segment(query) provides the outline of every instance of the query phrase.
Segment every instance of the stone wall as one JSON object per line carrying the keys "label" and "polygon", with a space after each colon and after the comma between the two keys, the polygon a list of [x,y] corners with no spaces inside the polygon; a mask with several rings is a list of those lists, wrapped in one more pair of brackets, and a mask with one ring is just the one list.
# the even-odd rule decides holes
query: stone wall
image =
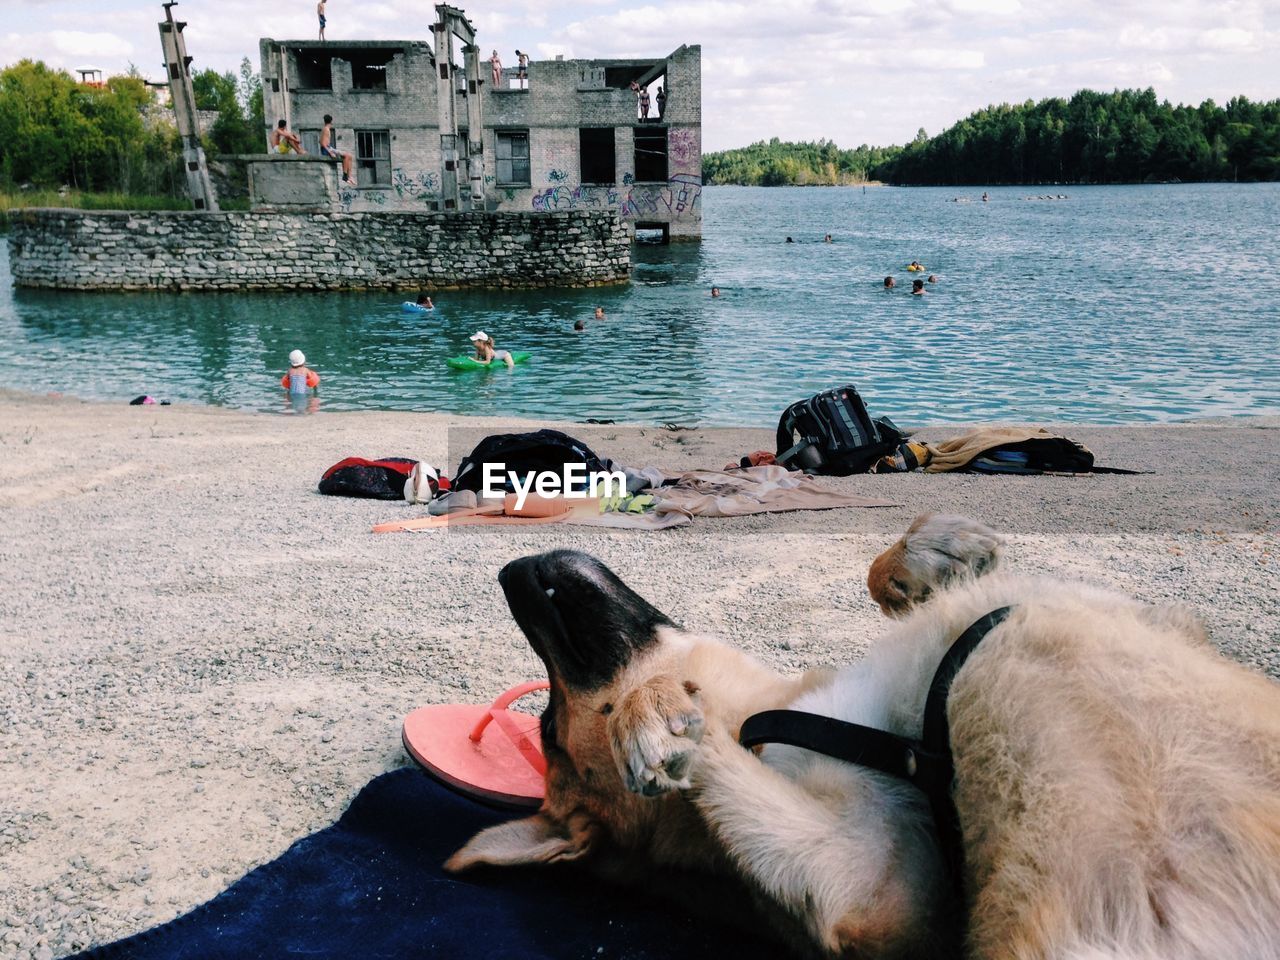
{"label": "stone wall", "polygon": [[582,287],[627,282],[631,259],[629,234],[615,212],[571,211],[548,213],[295,213],[99,212],[53,209],[23,211],[12,216],[11,270],[17,286],[99,290],[388,289],[440,289],[518,287]]}

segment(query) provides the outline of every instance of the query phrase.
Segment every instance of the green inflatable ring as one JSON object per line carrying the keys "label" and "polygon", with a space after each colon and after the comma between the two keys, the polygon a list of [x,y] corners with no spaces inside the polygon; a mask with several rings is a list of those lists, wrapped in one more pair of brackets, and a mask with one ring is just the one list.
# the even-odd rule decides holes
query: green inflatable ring
{"label": "green inflatable ring", "polygon": [[[488,363],[481,363],[469,356],[453,357],[446,359],[446,363],[450,368],[462,371],[485,370],[497,368],[506,368],[506,364],[500,360],[495,360]],[[531,353],[522,351],[509,351],[513,362],[517,364],[525,362],[530,358]]]}

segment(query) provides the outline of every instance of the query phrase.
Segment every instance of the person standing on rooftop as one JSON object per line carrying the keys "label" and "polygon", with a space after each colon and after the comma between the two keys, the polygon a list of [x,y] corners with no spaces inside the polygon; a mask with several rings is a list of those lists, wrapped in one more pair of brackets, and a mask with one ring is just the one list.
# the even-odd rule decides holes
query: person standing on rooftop
{"label": "person standing on rooftop", "polygon": [[492,84],[495,89],[500,88],[502,77],[502,64],[497,50],[494,49],[489,60],[491,66]]}
{"label": "person standing on rooftop", "polygon": [[326,4],[327,0],[320,0],[317,4],[317,12],[319,24],[319,41],[325,41],[326,17]]}

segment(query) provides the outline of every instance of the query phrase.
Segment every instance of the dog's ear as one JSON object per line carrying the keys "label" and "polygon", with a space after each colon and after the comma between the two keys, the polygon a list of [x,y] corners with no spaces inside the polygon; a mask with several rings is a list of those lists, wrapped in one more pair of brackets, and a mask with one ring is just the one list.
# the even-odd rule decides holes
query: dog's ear
{"label": "dog's ear", "polygon": [[599,831],[598,825],[581,812],[575,812],[565,821],[557,821],[542,813],[523,819],[509,822],[481,831],[444,864],[448,872],[459,872],[478,865],[511,866],[574,861],[590,853]]}

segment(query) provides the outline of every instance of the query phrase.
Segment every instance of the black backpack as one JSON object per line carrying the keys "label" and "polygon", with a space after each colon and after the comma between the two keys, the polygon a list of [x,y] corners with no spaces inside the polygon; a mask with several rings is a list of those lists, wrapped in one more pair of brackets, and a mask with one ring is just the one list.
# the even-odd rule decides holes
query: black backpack
{"label": "black backpack", "polygon": [[452,484],[453,489],[471,490],[478,493],[484,487],[484,467],[485,463],[504,464],[503,480],[506,492],[513,492],[508,472],[514,472],[523,480],[529,473],[549,471],[562,475],[565,464],[584,464],[588,474],[611,469],[589,447],[574,438],[556,430],[543,429],[534,432],[526,433],[492,435],[485,438],[460,463]]}
{"label": "black backpack", "polygon": [[390,457],[373,460],[351,457],[338,462],[325,471],[318,485],[320,494],[387,500],[403,500],[405,483],[417,461],[409,458]]}
{"label": "black backpack", "polygon": [[790,469],[802,470],[806,473],[842,476],[869,471],[881,457],[893,451],[908,436],[887,418],[871,418],[855,387],[845,386],[822,392],[811,398],[794,403],[782,413],[777,430],[777,461]]}

